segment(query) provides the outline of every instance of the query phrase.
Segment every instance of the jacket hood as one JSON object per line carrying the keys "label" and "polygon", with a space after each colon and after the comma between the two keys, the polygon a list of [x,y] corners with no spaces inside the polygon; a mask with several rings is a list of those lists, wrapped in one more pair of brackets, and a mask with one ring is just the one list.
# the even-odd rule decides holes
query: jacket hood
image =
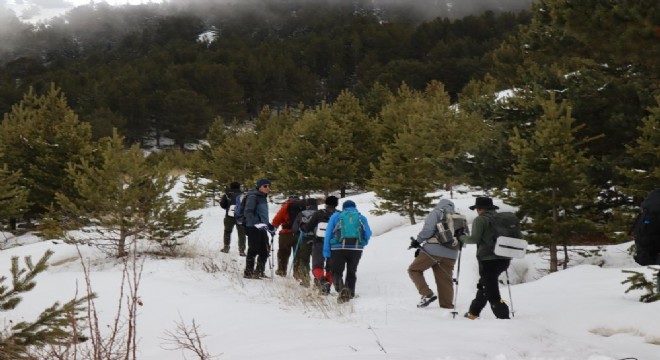
{"label": "jacket hood", "polygon": [[436,208],[442,210],[447,213],[454,214],[455,212],[455,207],[454,203],[450,200],[446,199],[441,199],[436,206]]}

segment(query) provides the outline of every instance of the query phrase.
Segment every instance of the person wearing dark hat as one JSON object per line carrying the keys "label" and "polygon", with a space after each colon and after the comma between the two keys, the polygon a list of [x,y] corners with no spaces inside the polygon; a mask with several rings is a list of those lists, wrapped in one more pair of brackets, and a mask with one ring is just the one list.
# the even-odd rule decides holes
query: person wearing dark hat
{"label": "person wearing dark hat", "polygon": [[490,219],[496,214],[497,206],[493,205],[492,199],[487,197],[477,197],[474,205],[470,206],[470,210],[476,210],[478,215],[472,223],[471,235],[464,234],[464,229],[460,228],[455,230],[455,237],[465,244],[476,244],[480,278],[477,284],[477,292],[470,306],[469,311],[465,316],[470,319],[477,319],[486,304],[490,303],[491,310],[498,319],[509,319],[509,307],[502,299],[500,294],[498,278],[508,267],[511,259],[498,256],[494,252],[494,241],[495,231]]}
{"label": "person wearing dark hat", "polygon": [[221,252],[228,253],[230,248],[231,236],[234,227],[236,227],[238,235],[239,256],[246,256],[245,250],[246,248],[246,238],[244,226],[236,221],[235,213],[237,204],[240,204],[242,194],[241,185],[237,182],[232,182],[229,188],[220,201],[220,206],[225,209],[224,226],[224,246]]}
{"label": "person wearing dark hat", "polygon": [[268,233],[263,230],[274,231],[274,229],[269,222],[269,214],[267,197],[270,191],[271,182],[267,179],[259,179],[256,184],[256,188],[250,189],[247,194],[244,212],[245,220],[244,226],[247,237],[248,245],[244,278],[255,279],[266,277],[265,272],[265,265],[270,252]]}
{"label": "person wearing dark hat", "polygon": [[329,295],[333,280],[330,265],[330,261],[323,256],[323,247],[324,239],[329,219],[337,210],[338,202],[338,198],[334,196],[328,196],[325,200],[325,208],[315,212],[308,223],[300,226],[302,230],[308,232],[313,230],[315,235],[312,245],[312,273],[314,285],[322,295]]}
{"label": "person wearing dark hat", "polygon": [[[355,296],[356,276],[357,268],[364,248],[368,243],[372,233],[366,217],[359,213],[354,202],[350,200],[343,202],[342,211],[334,214],[330,218],[324,239],[323,254],[325,258],[330,258],[334,287],[338,294],[337,302],[341,304],[349,301]],[[346,276],[344,280],[344,269],[346,269]]]}

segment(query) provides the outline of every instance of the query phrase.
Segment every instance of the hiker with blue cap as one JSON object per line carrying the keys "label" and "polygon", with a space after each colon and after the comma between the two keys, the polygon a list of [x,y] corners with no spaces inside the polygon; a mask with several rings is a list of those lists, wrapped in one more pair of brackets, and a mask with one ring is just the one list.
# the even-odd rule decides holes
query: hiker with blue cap
{"label": "hiker with blue cap", "polygon": [[274,228],[269,222],[269,214],[267,197],[270,191],[271,182],[267,179],[261,179],[256,182],[256,187],[249,190],[246,196],[244,212],[245,222],[245,232],[247,236],[248,247],[244,277],[250,279],[258,279],[266,277],[265,272],[265,267],[269,254],[270,248],[268,234],[270,231],[274,232]]}
{"label": "hiker with blue cap", "polygon": [[[324,240],[323,253],[324,257],[330,259],[334,286],[338,294],[337,302],[341,304],[350,301],[355,295],[356,275],[357,269],[364,247],[367,245],[372,234],[366,217],[359,213],[356,208],[356,204],[351,200],[346,200],[343,204],[342,211],[333,214],[328,222],[327,229],[333,231],[326,231]],[[344,269],[346,269],[346,276],[344,280]]]}

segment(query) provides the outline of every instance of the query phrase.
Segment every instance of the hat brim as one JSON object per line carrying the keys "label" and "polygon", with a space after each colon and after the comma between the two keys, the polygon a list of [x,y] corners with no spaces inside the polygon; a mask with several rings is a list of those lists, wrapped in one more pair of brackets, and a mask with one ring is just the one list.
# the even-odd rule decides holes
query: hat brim
{"label": "hat brim", "polygon": [[492,206],[483,207],[479,207],[475,205],[471,205],[473,206],[469,206],[470,211],[471,210],[475,210],[477,208],[482,208],[488,210],[498,210],[499,208],[499,207],[494,205]]}

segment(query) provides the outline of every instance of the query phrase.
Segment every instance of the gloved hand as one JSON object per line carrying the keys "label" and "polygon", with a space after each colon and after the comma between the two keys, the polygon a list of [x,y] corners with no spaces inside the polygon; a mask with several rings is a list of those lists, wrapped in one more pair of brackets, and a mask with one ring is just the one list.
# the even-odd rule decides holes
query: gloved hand
{"label": "gloved hand", "polygon": [[415,239],[411,237],[411,242],[409,248],[409,249],[414,248],[418,249],[419,248],[421,247],[421,244]]}
{"label": "gloved hand", "polygon": [[465,231],[463,227],[455,229],[454,234],[453,234],[455,239],[458,240],[461,238],[459,237],[465,234]]}
{"label": "gloved hand", "polygon": [[263,223],[257,223],[259,224],[255,224],[254,227],[260,230],[268,230],[268,225]]}

